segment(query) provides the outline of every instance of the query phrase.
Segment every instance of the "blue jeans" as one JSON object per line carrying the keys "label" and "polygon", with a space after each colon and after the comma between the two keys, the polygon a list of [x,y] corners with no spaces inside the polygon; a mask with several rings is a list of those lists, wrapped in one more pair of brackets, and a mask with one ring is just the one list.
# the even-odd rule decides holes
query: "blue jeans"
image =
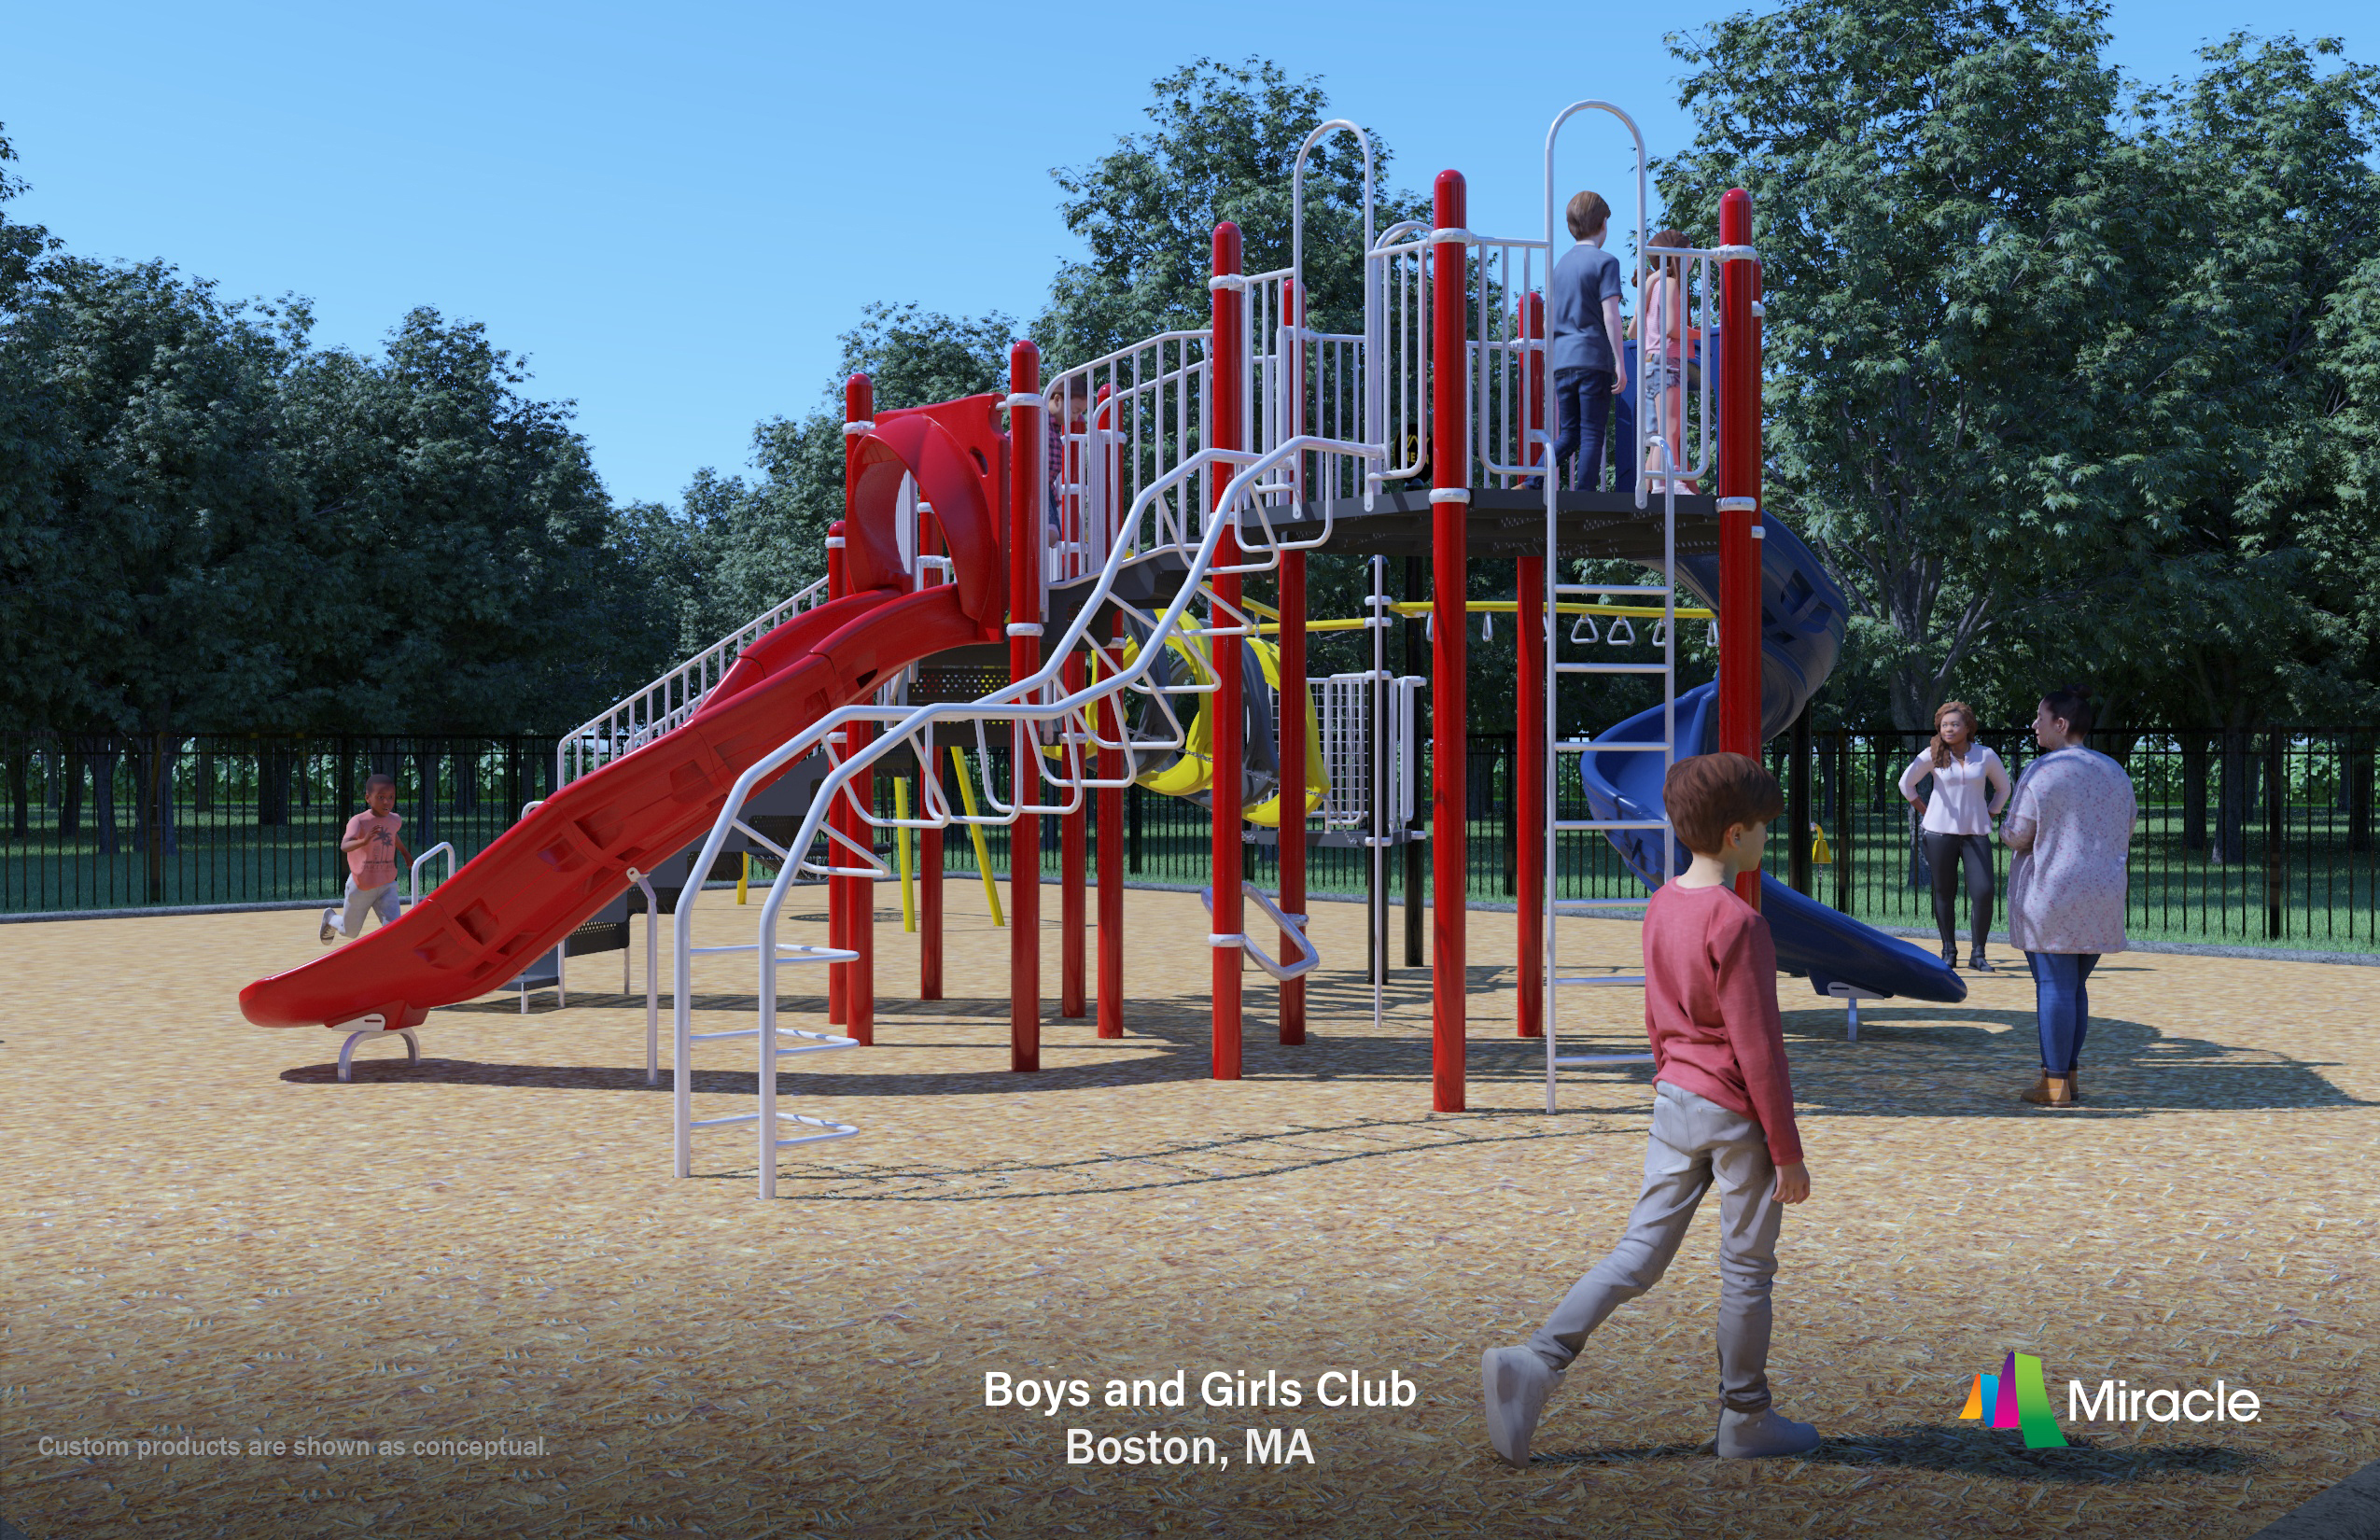
{"label": "blue jeans", "polygon": [[2026,958],[2037,986],[2037,1015],[2043,1073],[2061,1076],[2074,1074],[2088,1030],[2087,980],[2101,954],[2027,953]]}
{"label": "blue jeans", "polygon": [[[1555,371],[1554,381],[1558,425],[1553,461],[1563,486],[1582,490],[1601,490],[1603,458],[1613,399],[1614,371],[1607,369],[1565,369]],[[1564,468],[1575,451],[1578,456],[1575,475],[1564,475]]]}

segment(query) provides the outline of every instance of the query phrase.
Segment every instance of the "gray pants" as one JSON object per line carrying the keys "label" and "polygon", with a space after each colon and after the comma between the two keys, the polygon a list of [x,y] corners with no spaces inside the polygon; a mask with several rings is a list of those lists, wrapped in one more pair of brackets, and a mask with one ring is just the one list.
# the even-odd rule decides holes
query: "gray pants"
{"label": "gray pants", "polygon": [[348,940],[360,936],[366,915],[377,913],[383,925],[393,924],[399,916],[400,907],[394,882],[369,888],[358,888],[352,875],[346,882],[340,931]]}
{"label": "gray pants", "polygon": [[1621,1303],[1643,1294],[1664,1276],[1707,1189],[1716,1181],[1721,1201],[1721,1293],[1717,1336],[1723,1405],[1729,1411],[1757,1412],[1771,1402],[1765,1369],[1771,1330],[1771,1295],[1782,1207],[1774,1198],[1775,1170],[1759,1124],[1691,1092],[1659,1082],[1642,1190],[1624,1239],[1574,1286],[1528,1345],[1551,1367],[1560,1371],[1575,1359],[1589,1335]]}

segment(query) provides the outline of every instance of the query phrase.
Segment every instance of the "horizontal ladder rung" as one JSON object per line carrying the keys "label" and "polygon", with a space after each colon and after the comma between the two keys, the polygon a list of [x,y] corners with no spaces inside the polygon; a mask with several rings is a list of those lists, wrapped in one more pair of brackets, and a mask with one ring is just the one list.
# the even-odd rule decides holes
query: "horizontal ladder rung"
{"label": "horizontal ladder rung", "polygon": [[1648,901],[1645,899],[1606,899],[1603,900],[1587,900],[1555,901],[1552,907],[1556,913],[1583,912],[1626,908],[1643,908]]}
{"label": "horizontal ladder rung", "polygon": [[1669,827],[1665,819],[1556,819],[1553,827],[1559,832],[1598,832],[1631,829],[1664,829]]}
{"label": "horizontal ladder rung", "polygon": [[1671,672],[1669,665],[1662,664],[1633,664],[1557,662],[1554,668],[1559,673],[1596,675],[1658,675]]}
{"label": "horizontal ladder rung", "polygon": [[1582,1067],[1656,1062],[1651,1053],[1639,1054],[1556,1056],[1550,1062],[1557,1067]]}
{"label": "horizontal ladder rung", "polygon": [[1610,585],[1585,583],[1558,583],[1554,585],[1556,594],[1581,595],[1616,595],[1638,596],[1664,596],[1672,591],[1657,585]]}
{"label": "horizontal ladder rung", "polygon": [[1662,742],[1576,742],[1565,741],[1556,743],[1553,747],[1555,752],[1670,752],[1673,745]]}

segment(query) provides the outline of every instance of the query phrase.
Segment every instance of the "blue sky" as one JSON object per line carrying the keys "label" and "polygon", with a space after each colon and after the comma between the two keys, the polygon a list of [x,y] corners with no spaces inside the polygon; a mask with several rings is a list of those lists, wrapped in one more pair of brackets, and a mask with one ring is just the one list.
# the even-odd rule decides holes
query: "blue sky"
{"label": "blue sky", "polygon": [[[486,324],[497,343],[528,357],[539,396],[574,399],[597,466],[616,497],[673,499],[698,466],[743,469],[757,419],[813,409],[834,365],[835,341],[868,300],[915,301],[949,313],[1036,313],[1054,266],[1078,249],[1059,220],[1050,167],[1083,164],[1142,125],[1149,80],[1201,54],[1234,60],[1260,51],[1295,75],[1321,74],[1338,111],[1376,130],[1398,157],[1391,179],[1416,189],[1447,165],[1470,178],[1473,229],[1520,235],[1541,228],[1540,157],[1546,122],[1567,101],[1599,95],[1631,106],[1658,155],[1690,137],[1660,34],[1738,7],[1575,7],[1575,23],[1540,41],[1509,30],[1522,11],[1381,4],[1212,8],[1103,7],[418,4],[406,7],[7,4],[0,8],[0,116],[33,189],[14,209],[93,257],[167,259],[239,295],[300,292],[315,301],[318,341],[369,350],[416,303]],[[2345,36],[2351,58],[2380,60],[2380,10],[2315,0],[2270,0],[2257,7],[2127,0],[2113,10],[2118,62],[2152,79],[2188,70],[2196,45],[2236,28]],[[1559,179],[1619,192],[1631,179],[1617,127],[1567,134]]]}

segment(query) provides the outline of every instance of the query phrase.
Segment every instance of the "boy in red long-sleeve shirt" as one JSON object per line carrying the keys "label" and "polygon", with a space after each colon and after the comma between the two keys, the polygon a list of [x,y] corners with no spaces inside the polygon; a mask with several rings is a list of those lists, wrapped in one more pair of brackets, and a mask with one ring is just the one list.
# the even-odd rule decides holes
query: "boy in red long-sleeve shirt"
{"label": "boy in red long-sleeve shirt", "polygon": [[1785,811],[1777,782],[1753,758],[1718,752],[1677,762],[1664,780],[1669,820],[1694,861],[1648,901],[1643,930],[1647,1029],[1656,1061],[1656,1099],[1643,1186],[1623,1241],[1577,1283],[1526,1346],[1488,1349],[1481,1362],[1490,1439],[1499,1456],[1516,1465],[1528,1463],[1530,1440],[1546,1400],[1589,1335],[1618,1304],[1640,1295],[1662,1278],[1702,1197],[1715,1183],[1721,1200],[1721,1296],[1718,1323],[1722,1412],[1715,1442],[1720,1456],[1738,1458],[1805,1453],[1821,1441],[1814,1428],[1773,1412],[1766,1375],[1776,1245],[1783,1205],[1802,1202],[1809,1194],[1776,1000],[1775,950],[1767,921],[1733,891],[1736,877],[1758,871],[1769,821]]}

